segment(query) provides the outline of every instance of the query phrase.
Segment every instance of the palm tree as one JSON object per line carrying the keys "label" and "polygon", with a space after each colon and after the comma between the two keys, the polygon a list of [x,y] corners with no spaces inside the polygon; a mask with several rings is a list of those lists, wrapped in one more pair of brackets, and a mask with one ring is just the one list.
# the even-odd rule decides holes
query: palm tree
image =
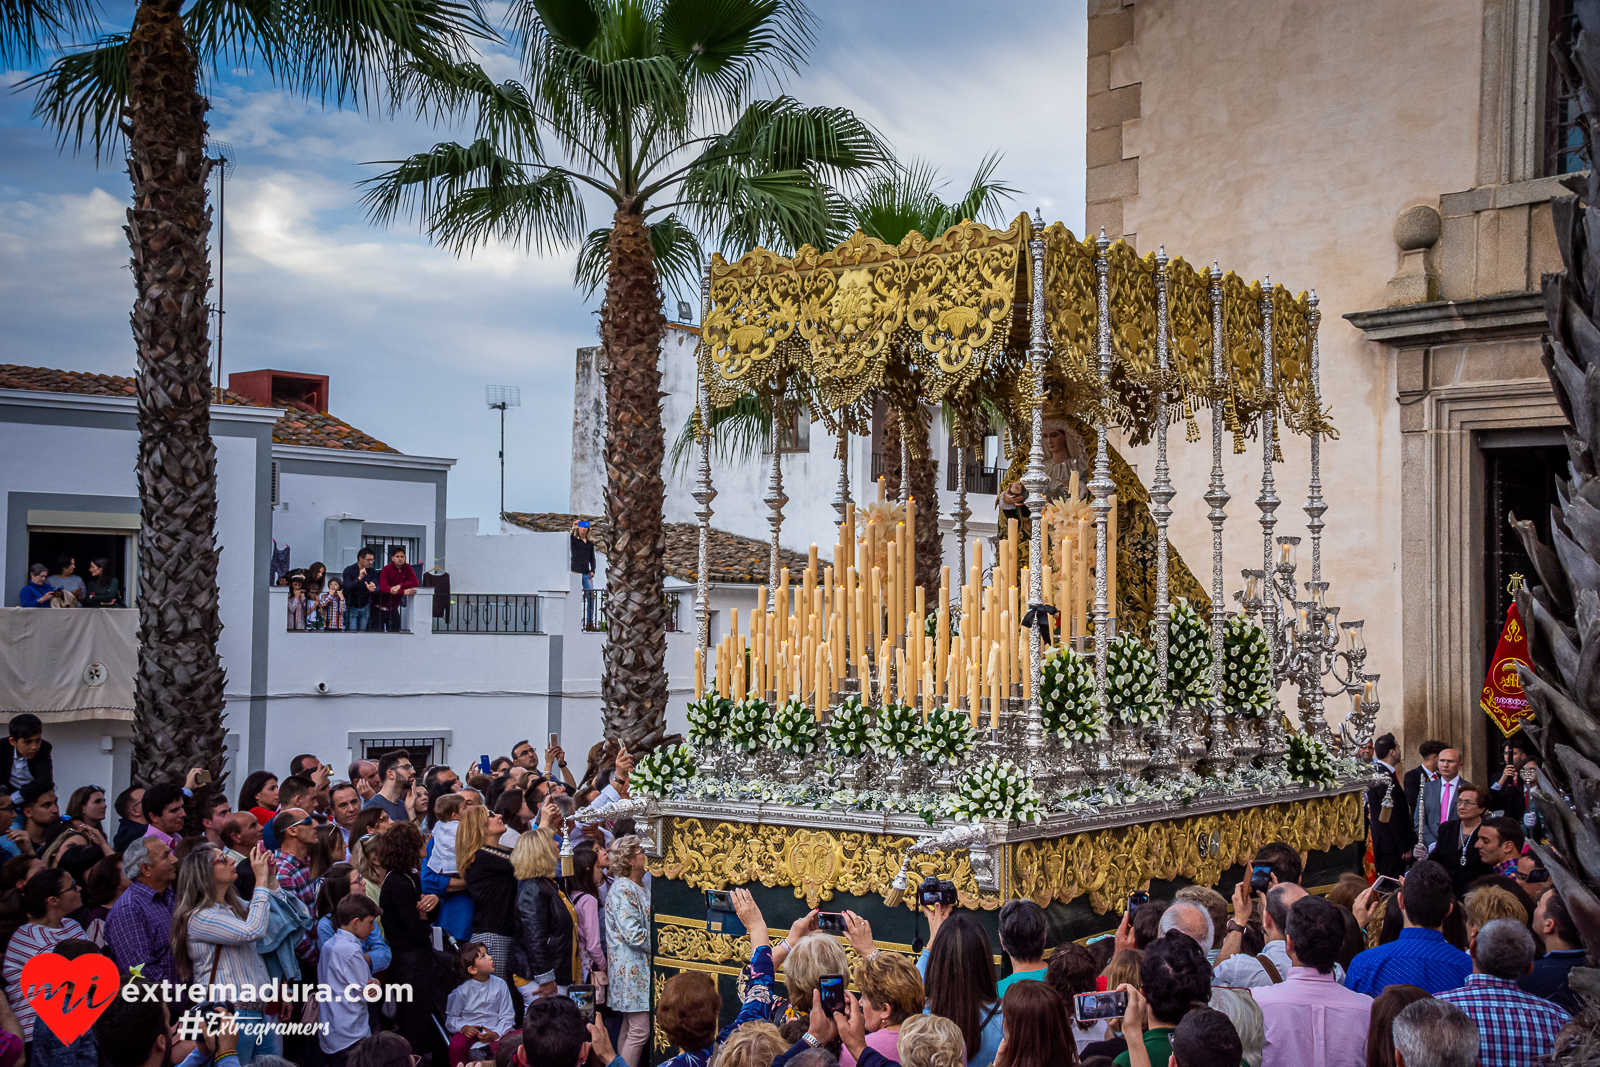
{"label": "palm tree", "polygon": [[137,419],[140,435],[136,474],[141,495],[139,637],[133,776],[137,782],[182,781],[190,767],[205,767],[220,781],[224,754],[223,671],[216,648],[218,635],[215,452],[210,433],[209,290],[206,122],[207,100],[200,90],[201,71],[213,78],[237,66],[255,65],[289,90],[336,104],[378,102],[404,60],[445,61],[487,30],[472,0],[363,0],[335,6],[304,0],[241,6],[216,0],[140,0],[129,32],[102,36],[95,46],[64,55],[23,84],[36,91],[35,113],[76,151],[91,142],[98,156],[125,142],[134,199],[127,216],[136,298],[131,318],[138,359]]}
{"label": "palm tree", "polygon": [[[664,435],[660,405],[659,340],[663,326],[662,281],[688,284],[699,271],[700,235],[740,251],[762,242],[826,241],[837,228],[830,186],[884,162],[887,155],[874,131],[847,110],[803,106],[791,98],[755,99],[757,82],[779,83],[803,62],[812,39],[813,16],[799,0],[510,0],[506,34],[520,51],[525,79],[495,83],[478,64],[415,64],[413,87],[427,106],[473,121],[477,138],[469,144],[446,143],[402,161],[371,181],[367,203],[378,222],[414,212],[434,240],[459,252],[498,237],[544,253],[581,243],[577,280],[592,289],[605,282],[600,321],[607,385],[607,514],[614,532],[607,561],[607,640],[602,688],[607,733],[633,749],[654,747],[664,736],[666,703],[663,502]],[[583,193],[609,201],[611,225],[586,232]]]}
{"label": "palm tree", "polygon": [[[1544,361],[1556,396],[1572,426],[1567,438],[1572,481],[1563,483],[1550,519],[1553,547],[1542,544],[1533,522],[1510,517],[1536,569],[1540,583],[1517,591],[1518,612],[1528,625],[1531,668],[1518,668],[1535,722],[1524,727],[1541,755],[1536,805],[1546,829],[1546,842],[1531,846],[1548,871],[1580,934],[1589,967],[1572,969],[1569,984],[1587,1001],[1580,1038],[1553,1060],[1561,1065],[1600,1062],[1600,582],[1600,460],[1600,335],[1596,324],[1600,247],[1589,220],[1600,203],[1600,172],[1591,168],[1586,178],[1575,174],[1567,181],[1577,195],[1552,198],[1552,210],[1565,270],[1542,277],[1551,333],[1544,340]],[[1578,31],[1573,45],[1552,41],[1552,58],[1581,109],[1579,125],[1590,160],[1600,136],[1600,120],[1593,103],[1600,90],[1600,33],[1593,5],[1577,5]]]}
{"label": "palm tree", "polygon": [[33,63],[48,49],[58,48],[64,39],[92,26],[98,13],[94,0],[0,0],[0,63],[10,67]]}

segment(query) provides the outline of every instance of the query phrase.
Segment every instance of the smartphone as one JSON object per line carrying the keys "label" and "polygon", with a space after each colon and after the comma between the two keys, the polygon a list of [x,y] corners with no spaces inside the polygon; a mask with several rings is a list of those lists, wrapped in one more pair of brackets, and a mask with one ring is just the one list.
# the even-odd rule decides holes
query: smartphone
{"label": "smartphone", "polygon": [[1391,876],[1378,876],[1375,880],[1372,887],[1376,894],[1382,896],[1398,891],[1401,887],[1401,881]]}
{"label": "smartphone", "polygon": [[590,520],[579,520],[577,524],[580,528],[590,528],[591,524]]}
{"label": "smartphone", "polygon": [[197,785],[209,784],[213,779],[209,770],[203,769],[199,769],[195,777],[195,781]]}
{"label": "smartphone", "polygon": [[553,748],[558,746],[558,733],[549,733],[549,747]]}
{"label": "smartphone", "polygon": [[826,933],[844,934],[847,930],[845,919],[842,913],[833,913],[819,912],[816,918],[816,927],[819,932]]}
{"label": "smartphone", "polygon": [[705,893],[707,909],[711,909],[733,911],[730,891],[707,889]]}
{"label": "smartphone", "polygon": [[595,986],[588,984],[576,984],[568,987],[567,995],[578,1007],[586,1023],[593,1020],[595,1013]]}
{"label": "smartphone", "polygon": [[482,773],[487,775],[491,773],[490,757],[486,754],[482,754],[479,758],[479,767]]}
{"label": "smartphone", "polygon": [[1264,893],[1268,891],[1271,885],[1272,871],[1271,863],[1253,863],[1252,867],[1251,882],[1251,891],[1258,893]]}
{"label": "smartphone", "polygon": [[333,769],[331,765],[323,765],[323,773],[331,780],[333,776]]}
{"label": "smartphone", "polygon": [[1129,895],[1127,911],[1131,916],[1139,906],[1148,903],[1150,898],[1148,891],[1137,891]]}
{"label": "smartphone", "polygon": [[1075,994],[1074,999],[1075,1018],[1081,1022],[1086,1022],[1116,1018],[1121,1018],[1127,1010],[1127,994],[1123,992],[1096,992]]}
{"label": "smartphone", "polygon": [[821,1005],[825,1013],[830,1015],[844,1011],[845,978],[841,974],[828,974],[820,976],[819,985],[821,996]]}
{"label": "smartphone", "polygon": [[1530,884],[1546,882],[1550,880],[1550,875],[1548,869],[1541,867],[1535,867],[1530,870],[1526,880]]}

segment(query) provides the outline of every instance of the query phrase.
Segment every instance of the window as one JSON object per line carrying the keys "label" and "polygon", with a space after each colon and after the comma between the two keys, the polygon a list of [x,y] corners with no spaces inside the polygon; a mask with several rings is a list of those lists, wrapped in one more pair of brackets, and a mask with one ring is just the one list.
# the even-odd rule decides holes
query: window
{"label": "window", "polygon": [[450,737],[441,735],[423,736],[372,737],[362,736],[355,738],[352,747],[358,754],[358,758],[375,762],[383,755],[397,749],[404,749],[408,754],[419,779],[427,767],[446,763]]}
{"label": "window", "polygon": [[[779,425],[779,451],[783,454],[809,452],[809,440],[810,420],[808,412],[802,411],[787,416]],[[771,440],[764,440],[762,450],[763,455],[771,455]]]}
{"label": "window", "polygon": [[[1562,77],[1556,63],[1549,62],[1545,96],[1545,174],[1560,175],[1589,169],[1588,150],[1584,144],[1578,100]],[[1578,29],[1573,0],[1550,0],[1549,40],[1558,41],[1567,49],[1572,45]]]}
{"label": "window", "polygon": [[74,576],[90,581],[90,562],[102,559],[106,560],[108,573],[116,579],[122,594],[121,607],[133,607],[135,593],[132,582],[135,566],[134,538],[131,533],[105,530],[29,527],[27,541],[28,563],[42,563],[55,575],[62,558],[71,558],[75,563]]}

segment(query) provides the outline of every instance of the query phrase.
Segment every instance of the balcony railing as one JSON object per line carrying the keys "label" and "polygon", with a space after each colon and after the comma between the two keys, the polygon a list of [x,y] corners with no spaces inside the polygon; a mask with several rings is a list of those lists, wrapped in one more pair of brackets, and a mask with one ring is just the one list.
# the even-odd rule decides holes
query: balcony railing
{"label": "balcony railing", "polygon": [[443,617],[432,619],[432,628],[435,633],[537,634],[543,633],[542,623],[541,596],[530,594],[453,594]]}
{"label": "balcony railing", "polygon": [[[965,486],[967,493],[992,494],[997,492],[1001,469],[988,467],[982,464],[966,464],[964,474]],[[954,462],[947,464],[947,491],[955,491],[958,487],[957,474],[959,465]]]}
{"label": "balcony railing", "polygon": [[[607,589],[583,590],[583,618],[582,629],[587,632],[609,632],[609,626],[605,613],[607,598]],[[680,597],[673,593],[664,593],[663,598],[668,614],[667,632],[681,632],[679,620],[680,608]]]}

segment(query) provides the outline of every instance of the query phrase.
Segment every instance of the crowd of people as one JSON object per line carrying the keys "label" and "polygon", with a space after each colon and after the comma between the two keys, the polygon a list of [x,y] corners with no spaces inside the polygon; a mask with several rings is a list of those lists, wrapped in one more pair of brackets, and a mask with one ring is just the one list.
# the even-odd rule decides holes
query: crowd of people
{"label": "crowd of people", "polygon": [[[1582,1034],[1568,971],[1585,957],[1563,896],[1517,854],[1531,825],[1488,808],[1481,793],[1455,778],[1448,748],[1433,751],[1416,781],[1421,817],[1408,800],[1392,738],[1379,738],[1373,754],[1395,777],[1374,799],[1374,820],[1420,826],[1453,804],[1457,817],[1433,828],[1433,849],[1408,843],[1393,885],[1348,872],[1325,896],[1302,887],[1302,856],[1281,841],[1265,844],[1231,894],[1189,885],[1167,900],[1132,900],[1114,933],[1050,947],[1050,918],[1031,900],[1008,901],[998,913],[998,945],[978,916],[946,903],[926,907],[929,941],[915,958],[879,946],[867,918],[846,910],[841,934],[822,931],[812,910],[775,941],[755,897],[740,888],[730,898],[752,948],[738,983],[740,1004],[726,1006],[714,976],[686,970],[652,994],[650,880],[642,844],[629,819],[604,820],[604,807],[628,796],[633,757],[613,744],[596,745],[580,774],[553,737],[541,755],[529,741],[463,775],[398,750],[350,763],[343,778],[313,753],[295,757],[284,776],[253,772],[230,803],[198,774],[121,793],[110,806],[121,820],[108,840],[105,790],[84,784],[60,812],[50,745],[36,716],[18,714],[9,724],[10,759],[0,760],[0,805],[12,815],[0,868],[0,1067],[202,1067],[227,1061],[310,1067],[640,1067],[648,1061],[652,1021],[676,1051],[670,1067],[1140,1067],[1532,1067]],[[39,1022],[20,984],[23,965],[42,952],[110,955],[129,981],[163,989],[156,1001],[117,999],[90,1031],[68,1045]],[[317,1032],[242,1026],[240,1033],[180,1042],[174,1023],[219,986],[241,991],[224,1005],[202,1005],[246,1022],[317,1023]],[[319,1000],[293,991],[305,982],[374,991],[361,1001]],[[1091,993],[1122,994],[1118,1011],[1092,1019],[1078,1004]],[[1482,864],[1461,882],[1461,843],[1486,841]]]}
{"label": "crowd of people", "polygon": [[102,556],[89,561],[87,578],[77,572],[77,560],[70,555],[62,554],[56,559],[54,570],[41,563],[30,564],[28,578],[18,595],[18,606],[66,608],[83,607],[126,607],[119,580],[115,575],[109,559]]}
{"label": "crowd of people", "polygon": [[306,568],[290,570],[277,578],[277,584],[288,588],[287,626],[290,631],[359,632],[399,632],[402,628],[402,609],[424,583],[407,561],[404,546],[391,547],[387,563],[380,568],[376,561],[379,550],[367,545],[359,550],[356,561],[337,574],[329,575],[323,562],[315,562]]}

